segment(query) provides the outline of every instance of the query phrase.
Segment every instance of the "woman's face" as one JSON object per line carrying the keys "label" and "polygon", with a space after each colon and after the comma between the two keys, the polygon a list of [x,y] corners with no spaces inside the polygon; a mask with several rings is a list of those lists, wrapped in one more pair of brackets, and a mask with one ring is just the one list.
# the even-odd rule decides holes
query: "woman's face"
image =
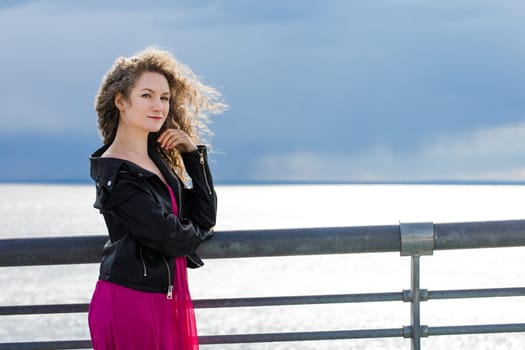
{"label": "woman's face", "polygon": [[140,76],[135,85],[130,92],[129,97],[126,101],[120,94],[116,96],[115,103],[120,112],[119,128],[122,127],[135,129],[135,131],[150,132],[157,132],[161,128],[165,121],[169,111],[170,91],[169,85],[166,78],[162,74],[155,72],[145,72]]}

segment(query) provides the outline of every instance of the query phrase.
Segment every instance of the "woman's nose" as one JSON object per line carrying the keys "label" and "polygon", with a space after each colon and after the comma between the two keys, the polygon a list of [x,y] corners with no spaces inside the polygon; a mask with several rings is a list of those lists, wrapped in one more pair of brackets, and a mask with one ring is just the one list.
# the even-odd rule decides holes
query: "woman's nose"
{"label": "woman's nose", "polygon": [[156,99],[153,104],[153,108],[155,111],[159,111],[162,110],[163,106],[162,102],[159,98],[158,100]]}

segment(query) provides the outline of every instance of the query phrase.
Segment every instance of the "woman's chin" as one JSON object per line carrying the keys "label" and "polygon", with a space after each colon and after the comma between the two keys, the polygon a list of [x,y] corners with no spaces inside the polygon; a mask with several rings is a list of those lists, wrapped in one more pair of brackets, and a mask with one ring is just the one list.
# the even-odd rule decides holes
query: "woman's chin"
{"label": "woman's chin", "polygon": [[156,124],[158,125],[151,125],[148,129],[149,132],[159,132],[161,129],[163,124],[161,123]]}

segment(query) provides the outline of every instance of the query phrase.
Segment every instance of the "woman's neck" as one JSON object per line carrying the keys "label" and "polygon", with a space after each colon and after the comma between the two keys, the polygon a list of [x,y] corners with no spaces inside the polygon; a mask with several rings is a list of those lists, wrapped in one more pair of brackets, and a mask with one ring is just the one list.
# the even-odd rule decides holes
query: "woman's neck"
{"label": "woman's neck", "polygon": [[127,154],[145,158],[148,158],[148,133],[138,132],[124,128],[117,128],[117,133],[113,142],[108,150],[110,153],[121,154]]}

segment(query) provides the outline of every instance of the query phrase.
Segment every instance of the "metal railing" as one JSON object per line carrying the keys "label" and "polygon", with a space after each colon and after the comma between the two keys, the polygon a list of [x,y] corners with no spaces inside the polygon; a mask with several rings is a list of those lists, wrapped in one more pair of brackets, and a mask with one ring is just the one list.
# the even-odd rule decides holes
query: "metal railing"
{"label": "metal railing", "polygon": [[[399,292],[276,297],[266,297],[194,300],[194,308],[224,308],[266,306],[399,301],[411,303],[411,325],[396,328],[303,332],[204,335],[199,337],[200,344],[220,344],[351,339],[404,337],[410,340],[411,348],[417,350],[421,349],[421,338],[429,336],[492,333],[525,332],[525,323],[448,326],[434,327],[421,324],[420,303],[428,300],[525,296],[525,288],[502,288],[430,291],[420,288],[420,255],[430,255],[436,250],[518,247],[525,247],[525,220],[511,221],[474,222],[433,224],[429,223],[410,223],[401,225],[238,231],[218,232],[213,239],[204,243],[197,252],[206,259],[221,258],[263,257],[384,252],[400,252],[401,256],[409,256],[411,260],[411,289]],[[0,267],[99,263],[101,249],[107,238],[103,236],[75,237],[12,239],[0,240]],[[18,315],[87,312],[88,304],[60,304],[56,305],[38,305],[0,306],[0,315]],[[60,341],[0,343],[0,350],[15,349],[77,349],[92,348],[89,339]]]}

